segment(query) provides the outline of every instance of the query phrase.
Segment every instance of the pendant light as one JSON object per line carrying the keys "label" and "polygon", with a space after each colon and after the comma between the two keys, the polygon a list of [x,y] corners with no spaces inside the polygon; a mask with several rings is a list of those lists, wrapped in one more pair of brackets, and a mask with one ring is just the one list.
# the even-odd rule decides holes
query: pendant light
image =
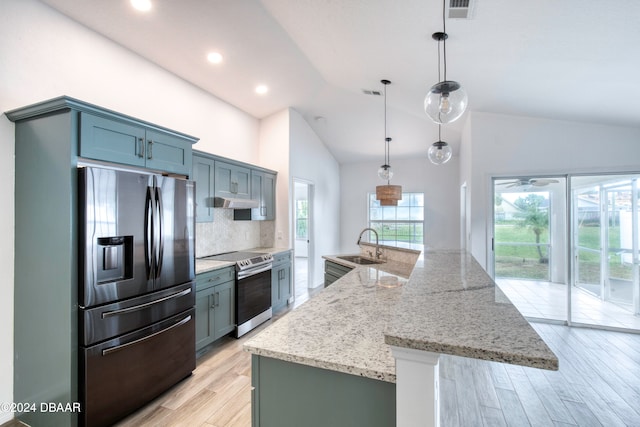
{"label": "pendant light", "polygon": [[[435,123],[442,124],[450,123],[461,117],[467,106],[467,94],[458,82],[447,80],[446,43],[448,36],[446,32],[445,7],[445,0],[443,0],[443,9],[442,13],[443,23],[443,31],[439,32],[433,33],[432,38],[438,42],[438,78],[439,82],[432,86],[425,98],[424,103],[424,109],[426,113]],[[440,72],[441,68],[440,59],[440,42],[442,42],[443,49],[443,73],[444,79],[440,81]]]}
{"label": "pendant light", "polygon": [[451,159],[452,155],[452,150],[448,143],[442,141],[441,136],[441,126],[439,123],[438,127],[439,133],[439,138],[437,142],[434,142],[428,151],[428,157],[430,161],[434,164],[439,165],[446,163]]}
{"label": "pendant light", "polygon": [[378,176],[382,179],[387,181],[387,185],[380,185],[376,187],[376,198],[380,203],[381,206],[397,206],[398,200],[402,200],[402,187],[397,185],[391,185],[390,181],[393,175],[390,164],[390,150],[389,145],[392,139],[387,136],[387,122],[386,118],[387,114],[387,97],[386,88],[391,82],[388,80],[381,80],[381,83],[384,84],[384,122],[385,144],[385,157],[384,164],[378,169]]}

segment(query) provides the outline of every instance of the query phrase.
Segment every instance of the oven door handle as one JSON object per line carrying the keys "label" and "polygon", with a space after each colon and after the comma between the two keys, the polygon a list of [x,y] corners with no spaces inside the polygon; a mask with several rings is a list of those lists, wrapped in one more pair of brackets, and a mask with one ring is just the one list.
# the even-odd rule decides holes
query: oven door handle
{"label": "oven door handle", "polygon": [[192,292],[191,287],[182,291],[149,302],[126,308],[104,312],[103,312],[101,316],[103,319],[106,318],[136,311],[141,310],[159,303],[190,294]]}
{"label": "oven door handle", "polygon": [[105,356],[112,353],[142,342],[152,338],[158,335],[166,332],[172,329],[183,325],[187,323],[191,320],[192,316],[188,315],[187,317],[176,323],[166,328],[156,332],[152,334],[138,339],[118,346],[108,348],[102,351],[102,355]]}
{"label": "oven door handle", "polygon": [[247,270],[238,272],[238,280],[240,280],[251,276],[257,274],[267,271],[271,270],[272,268],[272,264],[270,263],[255,269]]}

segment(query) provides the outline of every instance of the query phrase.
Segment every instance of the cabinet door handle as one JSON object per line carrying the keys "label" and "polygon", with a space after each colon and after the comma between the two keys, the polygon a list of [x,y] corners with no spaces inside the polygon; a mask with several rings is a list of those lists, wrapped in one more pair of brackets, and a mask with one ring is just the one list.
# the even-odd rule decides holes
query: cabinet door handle
{"label": "cabinet door handle", "polygon": [[144,142],[143,138],[139,137],[137,143],[137,156],[141,158],[144,158],[145,154],[145,149]]}
{"label": "cabinet door handle", "polygon": [[219,305],[219,292],[216,292],[214,295],[215,307],[218,307]]}
{"label": "cabinet door handle", "polygon": [[208,282],[212,282],[215,281],[220,280],[220,276],[216,276],[216,277],[208,279]]}
{"label": "cabinet door handle", "polygon": [[151,159],[153,158],[152,151],[153,140],[149,140],[148,142],[147,159]]}

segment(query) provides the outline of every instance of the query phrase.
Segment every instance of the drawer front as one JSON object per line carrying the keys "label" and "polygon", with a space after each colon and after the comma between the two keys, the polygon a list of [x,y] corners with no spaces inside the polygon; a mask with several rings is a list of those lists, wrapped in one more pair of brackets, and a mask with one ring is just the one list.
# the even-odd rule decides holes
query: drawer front
{"label": "drawer front", "polygon": [[324,287],[327,287],[340,278],[336,276],[329,273],[325,273],[324,278]]}
{"label": "drawer front", "polygon": [[207,272],[196,275],[196,291],[199,291],[226,282],[235,280],[235,267],[231,266],[220,269]]}
{"label": "drawer front", "polygon": [[336,263],[334,263],[330,261],[325,261],[325,273],[327,273],[335,276],[340,277],[346,274],[350,271],[352,270],[352,268],[340,265]]}
{"label": "drawer front", "polygon": [[290,263],[291,261],[291,251],[286,252],[277,254],[273,256],[273,265],[276,266],[283,263]]}
{"label": "drawer front", "polygon": [[195,333],[194,310],[190,309],[182,313],[146,327],[93,346],[79,349],[79,359],[80,380],[85,392],[82,401],[81,425],[92,426],[105,426],[112,425],[122,417],[146,404],[195,370],[195,355],[194,351]]}
{"label": "drawer front", "polygon": [[85,333],[80,337],[82,345],[89,346],[113,336],[118,336],[132,331],[141,324],[150,324],[166,318],[172,314],[186,310],[194,306],[195,298],[193,287],[193,281],[183,285],[161,290],[156,292],[118,302],[80,311],[81,313],[79,329]]}

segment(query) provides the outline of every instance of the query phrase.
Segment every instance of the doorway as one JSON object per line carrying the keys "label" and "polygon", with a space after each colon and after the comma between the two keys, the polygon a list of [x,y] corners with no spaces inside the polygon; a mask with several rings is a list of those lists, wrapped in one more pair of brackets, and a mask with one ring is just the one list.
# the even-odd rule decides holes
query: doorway
{"label": "doorway", "polygon": [[313,201],[314,187],[313,183],[305,180],[294,178],[293,228],[294,244],[294,280],[295,302],[297,305],[305,301],[309,298],[309,288],[312,283],[313,272],[314,268],[313,233]]}
{"label": "doorway", "polygon": [[526,317],[563,321],[567,320],[567,232],[566,177],[560,176],[543,177],[537,176],[521,176],[505,178],[494,179],[493,230],[493,242],[492,246],[494,278],[501,288]]}
{"label": "doorway", "polygon": [[[615,306],[632,316],[640,316],[640,286],[638,254],[640,226],[638,196],[638,185],[640,175],[600,175],[572,177],[573,227],[573,237],[575,250],[573,284],[577,288],[592,295],[604,303]],[[590,310],[590,306],[574,306],[572,310],[572,316],[575,320],[586,311]],[[610,326],[621,326],[619,318],[603,319]],[[627,317],[621,312],[620,318]]]}

